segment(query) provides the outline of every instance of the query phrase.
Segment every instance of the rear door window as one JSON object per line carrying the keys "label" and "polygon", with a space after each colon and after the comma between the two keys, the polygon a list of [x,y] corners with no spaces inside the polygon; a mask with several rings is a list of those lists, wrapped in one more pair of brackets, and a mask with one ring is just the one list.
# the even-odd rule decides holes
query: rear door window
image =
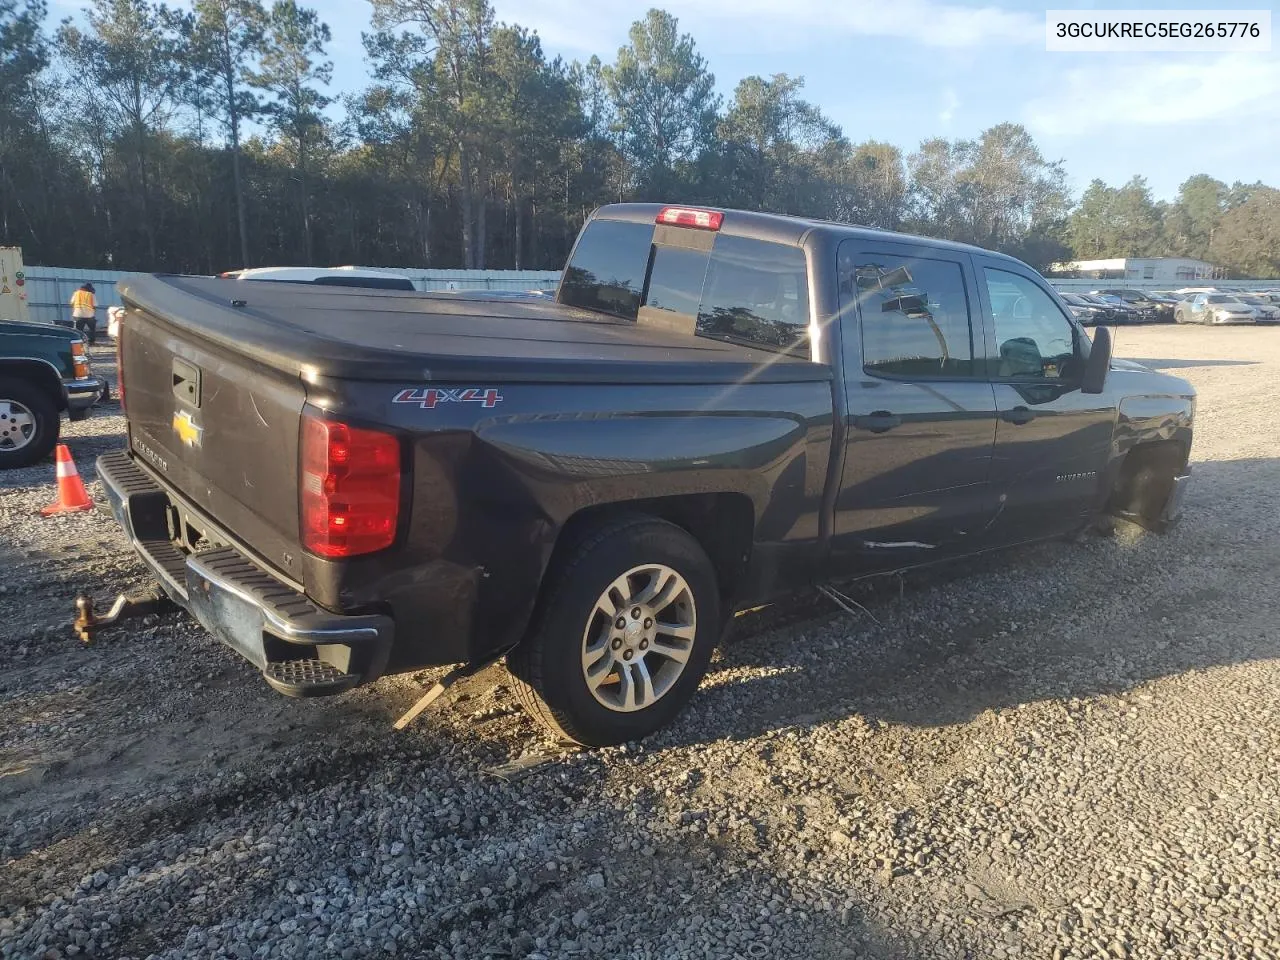
{"label": "rear door window", "polygon": [[857,248],[858,244],[847,240],[839,250],[839,273],[842,304],[858,303],[861,322],[863,368],[869,374],[910,379],[965,379],[985,377],[985,364],[974,359],[969,299],[962,265],[956,261],[907,256]]}

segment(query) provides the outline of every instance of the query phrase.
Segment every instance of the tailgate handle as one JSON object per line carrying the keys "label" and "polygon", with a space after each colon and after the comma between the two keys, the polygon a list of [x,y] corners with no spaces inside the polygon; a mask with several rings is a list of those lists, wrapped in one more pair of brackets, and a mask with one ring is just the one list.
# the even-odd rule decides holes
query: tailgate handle
{"label": "tailgate handle", "polygon": [[201,371],[199,367],[182,359],[175,357],[172,364],[172,388],[174,396],[179,400],[198,409],[201,405]]}

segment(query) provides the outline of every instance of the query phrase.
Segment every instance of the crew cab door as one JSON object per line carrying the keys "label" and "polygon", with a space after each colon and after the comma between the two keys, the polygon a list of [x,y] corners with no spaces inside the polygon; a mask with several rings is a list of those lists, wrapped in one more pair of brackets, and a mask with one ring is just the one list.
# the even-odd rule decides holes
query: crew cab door
{"label": "crew cab door", "polygon": [[996,430],[994,394],[982,360],[982,330],[970,256],[928,247],[851,238],[842,242],[837,256],[840,288],[842,368],[846,387],[844,463],[833,523],[833,561],[852,572],[888,569],[967,551],[994,513],[988,481]]}
{"label": "crew cab door", "polygon": [[997,411],[996,438],[990,481],[999,510],[988,534],[994,545],[1048,536],[1074,529],[1096,508],[1103,471],[1107,460],[1115,422],[1115,399],[1082,393],[1080,387],[1089,340],[1034,273],[1011,261],[974,256],[986,331],[986,351]]}

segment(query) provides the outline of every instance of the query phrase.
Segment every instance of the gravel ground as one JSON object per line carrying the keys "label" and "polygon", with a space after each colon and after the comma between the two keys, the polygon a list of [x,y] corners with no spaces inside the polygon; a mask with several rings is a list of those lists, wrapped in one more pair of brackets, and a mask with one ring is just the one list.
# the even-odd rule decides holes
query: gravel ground
{"label": "gravel ground", "polygon": [[[873,617],[848,617],[812,598],[739,620],[697,697],[675,726],[640,745],[585,753],[562,751],[520,714],[500,667],[473,677],[402,734],[389,725],[438,673],[387,679],[332,701],[287,701],[179,613],[130,623],[83,650],[69,634],[73,595],[86,588],[103,598],[146,577],[106,517],[35,518],[54,490],[51,464],[3,475],[0,487],[0,956],[7,957],[723,957],[727,958],[1280,957],[1280,640],[1276,589],[1280,330],[1148,327],[1120,331],[1118,352],[1190,378],[1201,394],[1187,519],[1168,537],[1121,535],[1041,547],[857,590]],[[93,457],[124,439],[116,406],[65,431],[81,471],[91,481]]]}

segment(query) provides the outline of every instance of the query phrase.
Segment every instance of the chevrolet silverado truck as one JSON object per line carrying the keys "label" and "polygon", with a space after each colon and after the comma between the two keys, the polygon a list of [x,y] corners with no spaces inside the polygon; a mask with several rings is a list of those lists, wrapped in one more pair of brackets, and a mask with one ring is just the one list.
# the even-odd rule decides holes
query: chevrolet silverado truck
{"label": "chevrolet silverado truck", "polygon": [[827,222],[736,211],[619,203],[597,209],[580,232],[554,299],[466,297],[180,277],[134,276],[120,284],[128,315],[120,341],[120,392],[128,414],[128,448],[100,458],[97,469],[116,517],[169,596],[257,668],[272,687],[295,697],[338,693],[388,673],[505,659],[530,713],[560,736],[592,746],[639,738],[668,722],[692,695],[732,614],[825,581],[874,575],[1076,532],[1111,513],[1157,528],[1176,519],[1186,486],[1195,397],[1188,382],[1112,358],[1108,329],[1089,337],[1051,287],[1025,263],[979,248]]}
{"label": "chevrolet silverado truck", "polygon": [[27,466],[47,457],[59,439],[62,412],[74,421],[88,417],[93,406],[106,391],[106,381],[92,374],[84,340],[79,333],[53,324],[0,319],[0,469]]}

